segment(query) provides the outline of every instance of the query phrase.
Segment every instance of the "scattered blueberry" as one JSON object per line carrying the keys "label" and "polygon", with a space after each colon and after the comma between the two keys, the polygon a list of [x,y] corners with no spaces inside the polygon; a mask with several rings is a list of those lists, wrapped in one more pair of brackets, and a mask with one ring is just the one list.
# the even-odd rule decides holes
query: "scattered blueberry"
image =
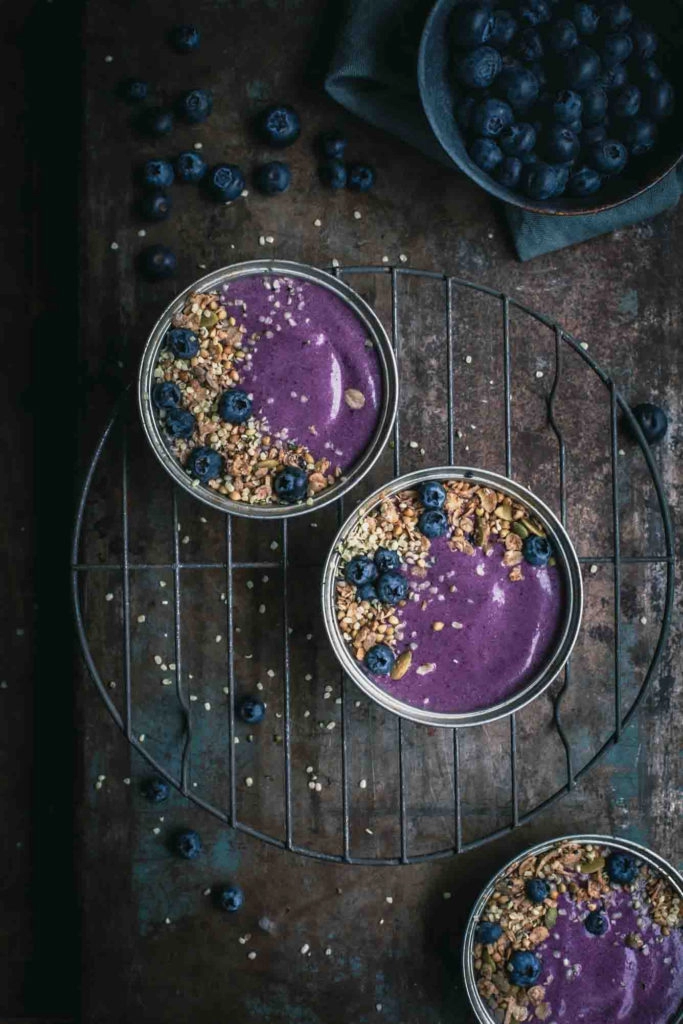
{"label": "scattered blueberry", "polygon": [[618,884],[629,884],[634,881],[638,873],[638,867],[634,858],[630,854],[614,851],[606,858],[606,868],[607,874],[610,880]]}
{"label": "scattered blueberry", "polygon": [[172,839],[172,850],[179,856],[185,859],[194,859],[198,857],[202,850],[202,843],[199,834],[193,830],[184,830],[176,833]]}
{"label": "scattered blueberry", "polygon": [[190,359],[198,354],[199,350],[199,342],[196,334],[191,330],[187,328],[172,328],[167,331],[164,341],[166,345],[177,359]]}
{"label": "scattered blueberry", "polygon": [[657,121],[668,117],[673,113],[674,105],[674,91],[669,81],[662,80],[649,83],[644,90],[644,112],[650,117]]}
{"label": "scattered blueberry", "polygon": [[626,30],[629,26],[632,20],[632,12],[629,6],[624,3],[611,3],[601,9],[601,26],[604,31],[611,32],[620,32]]}
{"label": "scattered blueberry", "polygon": [[627,84],[614,92],[610,98],[610,112],[614,117],[623,118],[634,117],[639,111],[641,104],[641,92],[637,85],[633,84]]}
{"label": "scattered blueberry", "polygon": [[481,46],[472,50],[460,57],[456,64],[456,76],[463,85],[473,88],[488,88],[502,69],[502,61],[499,51],[489,46]]}
{"label": "scattered blueberry", "polygon": [[480,136],[493,138],[498,136],[503,129],[511,124],[514,119],[512,109],[508,104],[493,98],[482,100],[475,108],[472,117],[472,129]]}
{"label": "scattered blueberry", "polygon": [[576,119],[581,117],[583,106],[583,101],[581,96],[577,93],[571,90],[560,90],[554,97],[552,108],[554,119],[561,124],[568,124]]}
{"label": "scattered blueberry", "polygon": [[344,189],[347,184],[347,171],[346,166],[341,159],[331,159],[320,165],[318,169],[319,178],[322,184],[334,190]]}
{"label": "scattered blueberry", "polygon": [[469,148],[469,154],[474,163],[483,170],[487,172],[492,172],[503,159],[503,154],[501,150],[494,140],[482,138],[476,138]]}
{"label": "scattered blueberry", "polygon": [[213,106],[213,97],[211,91],[197,88],[182,94],[176,102],[176,113],[179,118],[189,124],[196,124],[204,122],[211,114]]}
{"label": "scattered blueberry", "polygon": [[524,122],[511,125],[503,130],[498,140],[498,144],[505,154],[509,156],[520,156],[533,150],[536,143],[536,133],[534,127],[530,124]]}
{"label": "scattered blueberry", "polygon": [[584,920],[584,926],[589,933],[595,936],[602,936],[607,932],[609,925],[607,916],[601,911],[596,910],[589,913]]}
{"label": "scattered blueberry", "polygon": [[668,417],[662,408],[650,403],[642,403],[632,407],[631,411],[642,431],[648,444],[655,444],[662,440],[668,430]]}
{"label": "scattered blueberry", "polygon": [[542,152],[550,163],[571,163],[578,156],[580,145],[577,135],[564,125],[556,124],[550,126],[541,138],[541,144]]}
{"label": "scattered blueberry", "polygon": [[344,575],[346,581],[356,586],[360,586],[366,583],[373,582],[376,578],[378,574],[377,567],[374,561],[370,557],[363,555],[358,555],[351,559],[347,564],[345,568]]}
{"label": "scattered blueberry", "polygon": [[246,185],[241,169],[235,164],[220,164],[211,168],[204,181],[211,196],[218,201],[228,202],[236,199],[241,193]]}
{"label": "scattered blueberry", "polygon": [[545,879],[537,878],[530,878],[525,883],[525,894],[530,901],[535,904],[541,904],[549,897],[550,891],[550,885]]}
{"label": "scattered blueberry", "polygon": [[650,151],[655,145],[657,138],[657,127],[652,121],[642,118],[635,118],[627,121],[621,135],[622,141],[631,156],[640,156]]}
{"label": "scattered blueberry", "polygon": [[531,27],[527,27],[518,33],[516,39],[516,52],[520,59],[528,63],[538,61],[543,57],[544,50],[540,34],[537,30]]}
{"label": "scattered blueberry", "polygon": [[512,156],[506,156],[496,168],[493,173],[495,178],[503,187],[511,189],[516,189],[520,182],[523,165],[520,158]]}
{"label": "scattered blueberry", "polygon": [[347,188],[352,191],[357,192],[365,192],[371,189],[374,185],[376,176],[374,168],[367,164],[355,163],[347,166]]}
{"label": "scattered blueberry", "polygon": [[232,388],[224,391],[218,402],[217,410],[220,418],[226,422],[233,424],[240,424],[245,422],[252,414],[252,401],[246,392],[238,388]]}
{"label": "scattered blueberry", "polygon": [[207,164],[199,154],[193,151],[186,151],[179,154],[175,162],[175,170],[179,180],[186,183],[196,183],[202,180],[207,171]]}
{"label": "scattered blueberry", "polygon": [[606,91],[599,85],[594,85],[586,89],[582,94],[582,121],[587,126],[598,124],[603,121],[607,113],[608,99]]}
{"label": "scattered blueberry", "polygon": [[278,161],[274,161],[265,164],[258,167],[254,175],[254,182],[259,191],[268,195],[274,195],[279,194],[287,190],[291,181],[291,172],[289,167],[286,163]]}
{"label": "scattered blueberry", "polygon": [[647,60],[652,58],[657,49],[658,43],[657,36],[649,26],[645,25],[638,21],[634,21],[630,28],[630,36],[637,56],[643,60]]}
{"label": "scattered blueberry", "polygon": [[161,107],[155,106],[143,111],[139,120],[139,126],[143,133],[154,137],[158,137],[170,134],[174,126],[174,118],[172,112]]}
{"label": "scattered blueberry", "polygon": [[627,161],[628,155],[626,148],[622,142],[614,139],[605,139],[588,147],[589,164],[601,173],[609,175],[618,174],[624,167]]}
{"label": "scattered blueberry", "polygon": [[141,788],[141,792],[146,799],[153,803],[158,803],[166,801],[170,793],[168,783],[158,776],[152,776],[143,782]]}
{"label": "scattered blueberry", "polygon": [[298,139],[301,129],[299,116],[291,106],[282,105],[268,107],[260,116],[257,122],[260,136],[269,144],[276,147],[283,148],[292,144]]}
{"label": "scattered blueberry", "polygon": [[377,570],[381,573],[401,568],[401,558],[397,551],[382,547],[375,550],[374,559]]}
{"label": "scattered blueberry", "polygon": [[156,159],[147,160],[143,166],[141,175],[142,183],[145,187],[156,189],[161,189],[169,187],[174,182],[174,170],[172,164],[166,160]]}
{"label": "scattered blueberry", "polygon": [[528,564],[535,566],[546,566],[552,554],[552,547],[547,538],[532,534],[523,541],[523,555]]}
{"label": "scattered blueberry", "polygon": [[150,281],[166,279],[174,274],[177,266],[177,259],[172,250],[165,246],[159,245],[154,245],[146,248],[140,253],[138,258],[140,272]]}
{"label": "scattered blueberry", "polygon": [[164,421],[164,428],[170,436],[176,438],[189,439],[194,432],[196,423],[195,417],[189,410],[173,407],[167,410]]}
{"label": "scattered blueberry", "polygon": [[418,520],[418,528],[423,535],[430,539],[439,537],[445,535],[448,529],[448,520],[446,515],[441,509],[428,509],[421,514]]}
{"label": "scattered blueberry", "polygon": [[488,8],[481,6],[473,6],[459,5],[454,11],[451,23],[451,36],[455,45],[461,47],[476,47],[488,41],[493,33],[494,25],[494,17]]}
{"label": "scattered blueberry", "polygon": [[512,107],[519,110],[524,110],[534,103],[539,94],[539,84],[534,72],[526,67],[503,69],[496,83],[496,88]]}
{"label": "scattered blueberry", "polygon": [[601,57],[604,68],[608,68],[621,63],[628,59],[633,49],[633,43],[630,36],[624,33],[615,32],[608,35],[604,38],[601,51]]}
{"label": "scattered blueberry", "polygon": [[572,195],[578,197],[586,197],[595,193],[600,187],[602,183],[601,175],[593,168],[589,167],[581,167],[571,173],[567,186],[567,191]]}
{"label": "scattered blueberry", "polygon": [[181,400],[181,394],[176,384],[171,381],[160,381],[153,385],[151,394],[154,405],[160,409],[167,409],[177,407]]}
{"label": "scattered blueberry", "polygon": [[346,138],[338,132],[326,132],[321,135],[318,140],[318,148],[322,157],[327,160],[343,160],[347,144]]}
{"label": "scattered blueberry", "polygon": [[524,0],[519,6],[518,12],[521,22],[534,26],[549,22],[551,17],[549,5],[545,0]]}
{"label": "scattered blueberry", "polygon": [[391,648],[384,644],[379,643],[375,645],[367,651],[364,658],[366,667],[372,674],[379,675],[388,675],[393,667],[395,659]]}
{"label": "scattered blueberry", "polygon": [[557,183],[557,177],[554,167],[547,163],[538,160],[533,163],[525,164],[521,179],[523,188],[526,195],[533,199],[540,200],[545,200],[553,196]]}
{"label": "scattered blueberry", "polygon": [[194,449],[189,456],[186,465],[187,470],[197,479],[203,482],[207,482],[220,476],[224,468],[224,461],[222,456],[215,450],[207,446],[203,446]]}
{"label": "scattered blueberry", "polygon": [[578,45],[579,39],[577,28],[572,20],[565,18],[560,18],[549,25],[545,35],[548,48],[552,51],[559,54],[565,54]]}
{"label": "scattered blueberry", "polygon": [[146,193],[141,199],[139,205],[140,213],[143,218],[150,221],[160,221],[165,219],[169,216],[172,204],[169,196],[164,191],[154,191]]}
{"label": "scattered blueberry", "polygon": [[487,945],[494,943],[502,936],[503,932],[502,926],[498,922],[485,921],[481,921],[477,927],[475,933],[475,942]]}
{"label": "scattered blueberry", "polygon": [[419,497],[425,509],[439,509],[443,507],[446,497],[446,493],[442,484],[438,481],[433,480],[421,483],[418,487]]}
{"label": "scattered blueberry", "polygon": [[592,35],[597,30],[600,18],[598,11],[591,3],[579,2],[574,5],[572,15],[574,23],[579,32],[583,35]]}
{"label": "scattered blueberry", "polygon": [[244,894],[241,888],[235,885],[232,885],[216,890],[214,894],[214,900],[218,908],[229,913],[233,913],[239,910],[242,906],[244,902]]}
{"label": "scattered blueberry", "polygon": [[564,74],[566,86],[571,90],[581,91],[594,84],[601,70],[600,56],[590,47],[581,44],[569,52],[564,59]]}
{"label": "scattered blueberry", "polygon": [[542,962],[535,954],[529,951],[514,950],[511,955],[506,966],[512,984],[527,988],[535,985],[542,971]]}
{"label": "scattered blueberry", "polygon": [[357,599],[361,601],[373,601],[378,600],[378,595],[373,583],[367,583],[357,588]]}
{"label": "scattered blueberry", "polygon": [[517,23],[515,18],[509,11],[503,10],[495,10],[493,13],[493,25],[489,40],[490,45],[501,48],[505,48],[511,43],[517,29]]}
{"label": "scattered blueberry", "polygon": [[287,466],[277,473],[273,482],[273,488],[280,501],[289,504],[297,503],[306,497],[308,486],[308,474],[302,469],[295,466]]}
{"label": "scattered blueberry", "polygon": [[391,570],[386,572],[382,573],[376,583],[377,596],[382,603],[393,606],[406,599],[409,591],[408,579],[399,572]]}
{"label": "scattered blueberry", "polygon": [[237,710],[240,718],[247,724],[256,724],[262,721],[266,712],[265,704],[259,699],[255,697],[247,696],[240,700]]}
{"label": "scattered blueberry", "polygon": [[118,94],[124,101],[132,104],[142,102],[147,98],[148,92],[148,83],[143,80],[130,78],[121,82],[118,87]]}
{"label": "scattered blueberry", "polygon": [[201,38],[200,30],[196,26],[190,25],[177,25],[170,30],[169,35],[169,41],[172,47],[179,53],[188,53],[198,48]]}

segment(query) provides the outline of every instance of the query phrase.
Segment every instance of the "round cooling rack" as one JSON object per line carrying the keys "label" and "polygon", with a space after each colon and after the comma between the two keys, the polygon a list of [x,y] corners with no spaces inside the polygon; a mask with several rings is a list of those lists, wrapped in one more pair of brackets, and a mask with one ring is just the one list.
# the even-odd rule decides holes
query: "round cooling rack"
{"label": "round cooling rack", "polygon": [[[390,267],[358,266],[334,270],[367,299],[390,330],[400,370],[400,408],[392,442],[370,474],[344,501],[296,521],[254,522],[208,509],[173,484],[147,448],[131,394],[125,395],[94,449],[81,495],[73,537],[73,598],[79,638],[90,674],[116,724],[154,770],[225,824],[287,850],[327,860],[359,864],[415,863],[471,850],[526,823],[573,788],[621,736],[644,699],[666,642],[673,601],[674,563],[672,528],[663,487],[647,443],[613,381],[580,343],[557,324],[498,291],[442,274]],[[561,677],[538,699],[514,714],[491,724],[455,730],[433,728],[400,719],[369,701],[341,671],[325,638],[320,601],[321,572],[331,540],[353,505],[390,478],[430,465],[474,465],[513,477],[553,508],[575,543],[583,575],[585,606],[580,638]],[[268,706],[264,722],[246,726],[235,709],[246,694],[261,696]]]}

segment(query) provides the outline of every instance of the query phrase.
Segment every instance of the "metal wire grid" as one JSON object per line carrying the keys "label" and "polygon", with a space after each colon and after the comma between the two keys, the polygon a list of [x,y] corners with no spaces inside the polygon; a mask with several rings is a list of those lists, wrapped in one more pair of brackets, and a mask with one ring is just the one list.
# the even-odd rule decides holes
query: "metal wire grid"
{"label": "metal wire grid", "polygon": [[[562,722],[561,705],[571,683],[571,658],[566,667],[563,684],[553,699],[553,722],[564,748],[567,782],[523,815],[519,809],[516,714],[509,716],[511,818],[506,825],[472,841],[463,842],[460,776],[460,731],[452,730],[454,778],[454,845],[411,856],[408,846],[404,736],[405,720],[398,718],[398,823],[400,831],[400,855],[396,857],[356,857],[350,850],[349,749],[349,681],[341,671],[342,850],[337,854],[315,850],[294,842],[292,791],[291,669],[288,605],[288,522],[280,521],[280,561],[240,561],[233,558],[233,518],[225,516],[225,561],[213,562],[180,562],[177,489],[172,490],[173,559],[171,563],[131,563],[129,557],[128,443],[124,432],[122,459],[122,559],[116,564],[87,564],[79,561],[84,515],[94,474],[117,418],[126,411],[120,408],[109,421],[89,464],[77,512],[72,549],[72,591],[78,635],[88,669],[109,711],[131,745],[180,792],[230,826],[280,848],[328,861],[365,865],[390,865],[416,863],[443,858],[482,846],[524,824],[570,791],[620,737],[644,698],[665,645],[671,619],[674,588],[674,554],[672,525],[661,480],[642,432],[612,380],[570,334],[553,321],[497,290],[440,273],[384,266],[354,266],[334,269],[335,276],[390,275],[392,336],[396,357],[400,360],[398,279],[419,278],[443,282],[446,312],[448,461],[453,465],[455,441],[453,295],[455,287],[486,294],[499,301],[502,313],[505,452],[505,475],[512,476],[510,310],[515,309],[530,316],[554,332],[555,373],[547,401],[548,422],[557,440],[561,521],[566,527],[566,443],[554,414],[563,361],[564,345],[568,345],[596,374],[607,390],[610,402],[613,552],[611,556],[582,556],[580,563],[612,564],[614,584],[614,728],[605,742],[577,772],[573,750]],[[240,569],[279,569],[282,573],[283,718],[285,838],[274,837],[239,819],[237,808],[235,744],[234,586],[234,571]],[[227,812],[200,797],[191,786],[189,757],[192,741],[192,718],[183,685],[181,574],[183,569],[221,569],[226,577],[229,700],[228,705],[229,792]],[[179,777],[174,777],[144,746],[133,732],[130,575],[134,570],[171,570],[174,584],[175,694],[185,723]],[[666,587],[660,632],[638,692],[625,713],[622,709],[621,690],[622,637],[620,595],[622,566],[629,563],[666,564]],[[624,557],[621,553],[617,430],[618,412],[627,420],[641,448],[654,486],[663,526],[665,555]],[[122,715],[108,693],[90,649],[80,601],[79,582],[81,574],[98,570],[121,572],[123,615],[124,710]],[[394,432],[393,475],[400,476],[400,422],[397,416]],[[344,520],[343,498],[337,503],[339,526]]]}

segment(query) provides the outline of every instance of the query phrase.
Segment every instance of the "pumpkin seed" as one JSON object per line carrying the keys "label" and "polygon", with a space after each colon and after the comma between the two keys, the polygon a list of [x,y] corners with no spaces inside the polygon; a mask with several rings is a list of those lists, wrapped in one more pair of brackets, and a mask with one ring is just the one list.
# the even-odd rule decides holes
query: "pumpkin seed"
{"label": "pumpkin seed", "polygon": [[602,870],[605,865],[605,858],[601,856],[598,856],[587,862],[583,863],[579,866],[579,872],[586,874],[591,874]]}
{"label": "pumpkin seed", "polygon": [[412,651],[409,649],[401,653],[396,660],[390,674],[393,680],[398,680],[403,677],[410,667],[412,660]]}
{"label": "pumpkin seed", "polygon": [[501,520],[512,521],[512,510],[510,506],[502,504],[497,506],[495,510],[495,516]]}
{"label": "pumpkin seed", "polygon": [[529,534],[529,532],[522,522],[516,521],[511,527],[512,532],[519,536],[523,540],[527,538]]}
{"label": "pumpkin seed", "polygon": [[552,928],[556,923],[558,915],[558,911],[557,907],[553,906],[548,908],[544,916],[544,923],[547,928]]}
{"label": "pumpkin seed", "polygon": [[535,534],[537,536],[544,536],[543,530],[534,524],[531,520],[527,518],[523,518],[521,521],[522,523],[529,533]]}

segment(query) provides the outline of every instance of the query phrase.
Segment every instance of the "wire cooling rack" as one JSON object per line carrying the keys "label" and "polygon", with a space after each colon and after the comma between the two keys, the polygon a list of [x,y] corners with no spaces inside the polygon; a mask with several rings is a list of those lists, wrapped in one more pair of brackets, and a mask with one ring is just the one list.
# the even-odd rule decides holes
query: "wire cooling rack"
{"label": "wire cooling rack", "polygon": [[[614,382],[574,337],[515,298],[459,278],[400,267],[357,266],[334,270],[365,294],[390,326],[401,374],[401,407],[391,449],[358,491],[358,499],[384,479],[421,465],[463,462],[513,474],[557,510],[577,547],[584,572],[586,603],[581,639],[562,677],[535,703],[499,723],[465,730],[438,730],[403,721],[367,702],[338,668],[324,640],[317,582],[329,543],[345,515],[342,501],[313,520],[252,523],[205,509],[175,488],[145,448],[131,395],[124,397],[96,446],[83,485],[74,532],[72,578],[77,629],[88,669],[109,711],[129,742],[159,774],[222,822],[279,847],[322,859],[358,864],[415,863],[471,850],[524,824],[569,791],[621,737],[648,690],[664,647],[672,611],[674,568],[672,528],[663,487],[649,448]],[[234,708],[241,693],[261,691],[268,705],[266,723],[252,728],[240,722]]]}

